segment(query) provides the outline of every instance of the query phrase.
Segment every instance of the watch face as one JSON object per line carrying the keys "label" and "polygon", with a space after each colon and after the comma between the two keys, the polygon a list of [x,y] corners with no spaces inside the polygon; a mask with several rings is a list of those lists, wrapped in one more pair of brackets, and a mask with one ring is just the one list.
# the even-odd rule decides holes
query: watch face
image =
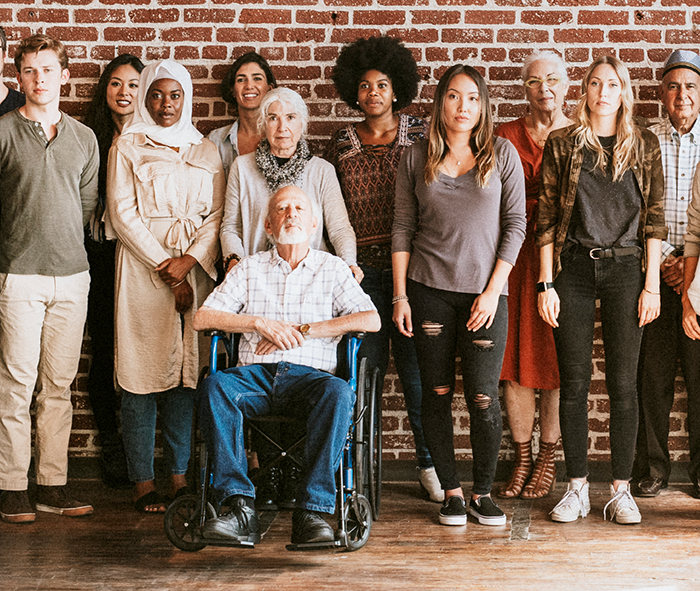
{"label": "watch face", "polygon": [[309,324],[304,324],[300,326],[300,331],[302,335],[306,335],[309,332],[310,326]]}

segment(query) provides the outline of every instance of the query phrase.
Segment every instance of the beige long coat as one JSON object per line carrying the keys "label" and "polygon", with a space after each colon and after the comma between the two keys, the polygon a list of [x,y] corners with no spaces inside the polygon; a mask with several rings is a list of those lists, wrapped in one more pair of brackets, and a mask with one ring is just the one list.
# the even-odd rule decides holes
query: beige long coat
{"label": "beige long coat", "polygon": [[[218,236],[223,212],[225,181],[222,164],[216,146],[208,140],[176,151],[153,143],[143,134],[121,135],[110,150],[108,169],[107,204],[109,220],[117,238],[115,292],[115,378],[118,385],[131,393],[142,394],[165,391],[181,385],[195,389],[200,368],[206,361],[206,344],[192,328],[193,315],[213,288],[216,275],[215,264],[220,252]],[[163,260],[188,254],[198,261],[186,278],[194,292],[194,304],[184,315],[176,313],[174,294],[154,270]]]}

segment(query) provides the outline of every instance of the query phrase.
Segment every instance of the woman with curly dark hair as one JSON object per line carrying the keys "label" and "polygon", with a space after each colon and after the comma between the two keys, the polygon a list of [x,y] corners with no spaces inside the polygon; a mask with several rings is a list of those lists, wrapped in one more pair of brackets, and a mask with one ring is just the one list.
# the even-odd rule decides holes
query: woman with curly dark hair
{"label": "woman with curly dark hair", "polygon": [[117,404],[114,386],[114,306],[115,242],[105,238],[103,215],[105,211],[107,165],[108,153],[114,139],[119,136],[123,128],[133,115],[140,76],[144,66],[138,58],[130,54],[124,54],[117,57],[107,65],[98,83],[84,123],[93,130],[98,140],[100,157],[98,206],[86,234],[85,243],[90,266],[91,284],[88,299],[88,329],[91,335],[92,361],[88,377],[88,392],[100,439],[102,476],[106,485],[117,487],[131,485],[126,470],[126,462],[116,420]]}
{"label": "woman with curly dark hair", "polygon": [[364,274],[362,286],[372,299],[383,319],[381,332],[365,336],[360,353],[379,368],[379,384],[383,383],[387,369],[391,342],[398,374],[402,385],[410,423],[414,436],[420,482],[434,502],[442,502],[444,496],[423,437],[421,422],[421,383],[413,340],[402,336],[391,323],[392,303],[391,231],[393,218],[396,172],[400,158],[406,147],[425,137],[425,124],[422,119],[397,112],[411,103],[417,94],[419,78],[416,63],[410,51],[399,41],[386,36],[358,40],[343,48],[336,63],[333,80],[340,97],[350,108],[360,110],[365,120],[343,127],[334,133],[323,156],[335,166],[351,222],[357,235],[359,264]]}
{"label": "woman with curly dark hair", "polygon": [[221,97],[233,107],[237,119],[233,123],[214,130],[207,137],[218,147],[226,177],[228,178],[229,170],[236,157],[253,152],[261,139],[257,128],[258,109],[263,98],[268,91],[277,87],[276,79],[267,61],[257,53],[251,50],[234,61],[223,79],[221,86]]}

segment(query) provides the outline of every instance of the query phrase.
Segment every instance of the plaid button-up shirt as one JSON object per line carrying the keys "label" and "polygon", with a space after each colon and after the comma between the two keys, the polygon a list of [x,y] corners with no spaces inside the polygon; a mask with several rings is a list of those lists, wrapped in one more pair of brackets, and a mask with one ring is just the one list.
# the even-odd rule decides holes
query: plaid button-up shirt
{"label": "plaid button-up shirt", "polygon": [[662,243],[662,260],[666,259],[677,248],[683,248],[683,238],[687,228],[687,208],[692,196],[693,180],[696,168],[700,160],[700,118],[698,118],[689,132],[681,136],[668,119],[648,128],[658,137],[661,151],[664,173],[665,186],[663,203],[666,222],[669,228],[668,238]]}
{"label": "plaid button-up shirt", "polygon": [[[311,249],[305,259],[293,270],[289,264],[279,256],[277,249],[273,248],[242,259],[205,301],[203,305],[218,311],[251,315],[298,324],[312,323],[354,313],[375,310],[373,303],[354,278],[347,264],[331,254]],[[257,333],[243,333],[239,346],[239,365],[249,365],[259,363],[276,363],[282,361],[309,366],[323,371],[334,372],[337,364],[336,347],[341,337],[329,338],[313,338],[305,340],[302,346],[284,351],[279,350],[264,356],[256,355],[255,350],[262,337]]]}

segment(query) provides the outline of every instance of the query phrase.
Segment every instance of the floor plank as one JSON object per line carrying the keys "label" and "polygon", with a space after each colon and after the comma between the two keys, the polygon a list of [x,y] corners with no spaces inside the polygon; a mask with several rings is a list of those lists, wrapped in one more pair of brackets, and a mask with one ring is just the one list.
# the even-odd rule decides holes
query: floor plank
{"label": "floor plank", "polygon": [[0,524],[0,587],[1,591],[204,590],[350,590],[485,590],[544,591],[575,590],[696,591],[700,589],[700,501],[689,496],[689,485],[670,486],[658,499],[639,499],[643,522],[637,526],[622,526],[603,521],[602,510],[610,495],[605,484],[591,484],[592,513],[585,519],[571,524],[556,524],[547,519],[549,511],[566,488],[561,483],[551,498],[534,501],[498,501],[509,517],[506,526],[488,528],[470,520],[467,527],[445,527],[437,524],[437,506],[422,499],[417,483],[384,483],[381,516],[366,547],[355,553],[292,553],[285,550],[291,530],[291,512],[281,512],[260,544],[253,551],[208,547],[197,553],[185,553],[174,548],[164,535],[161,517],[137,514],[131,507],[128,491],[112,491],[93,481],[71,484],[82,489],[95,505],[95,515],[80,520],[40,513],[33,525]]}

